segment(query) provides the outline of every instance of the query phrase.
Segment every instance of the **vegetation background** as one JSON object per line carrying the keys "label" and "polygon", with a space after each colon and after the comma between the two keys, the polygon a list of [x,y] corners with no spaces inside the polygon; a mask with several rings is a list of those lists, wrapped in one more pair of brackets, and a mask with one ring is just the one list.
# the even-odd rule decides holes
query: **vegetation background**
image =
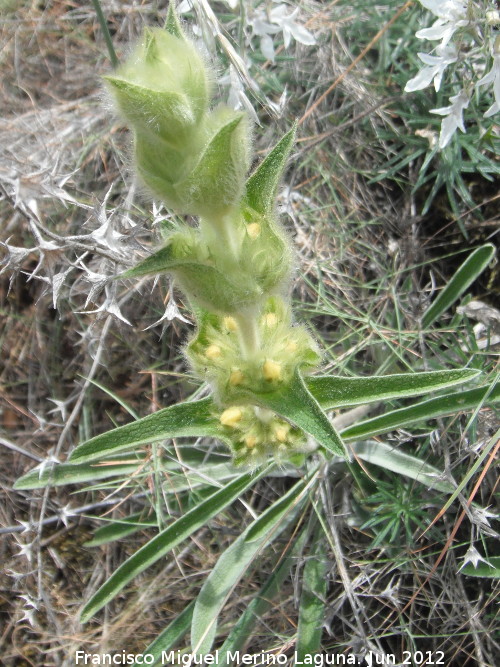
{"label": "vegetation background", "polygon": [[[109,287],[105,279],[132,254],[151,245],[151,234],[169,219],[136,185],[130,168],[129,135],[111,111],[99,78],[111,65],[93,3],[67,0],[1,0],[0,238],[3,264],[0,279],[0,375],[1,583],[0,606],[2,655],[6,665],[72,665],[75,650],[140,652],[193,597],[220,553],[242,526],[241,510],[237,504],[141,577],[95,621],[81,627],[77,616],[83,600],[151,534],[147,526],[127,539],[98,547],[87,546],[101,515],[116,519],[153,506],[159,526],[189,508],[190,498],[163,496],[154,476],[137,474],[115,486],[63,487],[47,491],[12,491],[14,480],[48,456],[63,460],[79,441],[186,397],[197,388],[185,365],[180,347],[191,329],[189,314],[168,281]],[[314,46],[293,41],[286,49],[277,35],[275,64],[266,59],[245,23],[253,2],[232,11],[226,3],[210,3],[238,53],[251,59],[255,90],[246,90],[261,122],[255,129],[255,146],[262,156],[299,117],[298,143],[279,198],[283,220],[295,242],[298,267],[295,284],[297,316],[312,326],[325,352],[325,372],[370,374],[472,365],[491,379],[498,375],[500,304],[496,266],[482,273],[459,309],[453,308],[432,332],[421,331],[418,317],[472,249],[488,241],[498,246],[498,126],[485,138],[478,121],[441,153],[432,150],[441,119],[427,112],[436,103],[432,91],[402,92],[418,67],[416,31],[422,25],[423,9],[418,3],[357,2],[303,0],[299,17],[316,39]],[[430,527],[446,498],[389,471],[366,471],[373,484],[369,490],[344,470],[326,480],[319,502],[327,514],[335,550],[325,552],[326,608],[322,646],[325,653],[376,650],[401,656],[403,650],[444,651],[447,665],[494,665],[498,653],[498,578],[469,576],[460,567],[498,554],[496,480],[493,466],[480,469],[462,496]],[[472,468],[484,444],[500,427],[498,412],[488,409],[392,433],[386,440],[437,465],[459,480]],[[297,603],[306,553],[260,623],[248,651],[277,650],[292,655],[297,624]],[[121,59],[145,26],[162,24],[167,2],[101,1],[117,55]],[[224,609],[227,627],[274,565],[284,545],[276,542]],[[259,510],[290,486],[287,477],[262,481],[247,500]],[[452,533],[478,475],[477,504]],[[472,297],[485,305],[480,318],[466,305]],[[228,51],[221,50],[221,75],[227,71]],[[444,546],[447,555],[432,569]],[[187,12],[187,25],[197,17]]]}

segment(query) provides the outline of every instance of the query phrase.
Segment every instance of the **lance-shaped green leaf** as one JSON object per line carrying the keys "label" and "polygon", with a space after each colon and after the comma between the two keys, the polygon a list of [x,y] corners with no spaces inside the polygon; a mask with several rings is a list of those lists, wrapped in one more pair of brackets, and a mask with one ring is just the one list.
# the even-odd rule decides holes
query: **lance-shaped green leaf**
{"label": "lance-shaped green leaf", "polygon": [[243,613],[233,627],[219,651],[219,667],[226,667],[232,664],[231,653],[243,650],[251,638],[254,627],[272,605],[276,597],[280,594],[284,580],[288,576],[297,556],[301,551],[308,537],[308,531],[304,529],[293,546],[284,557],[280,557],[279,563],[257,595],[249,602]]}
{"label": "lance-shaped green leaf", "polygon": [[500,556],[492,556],[487,559],[487,562],[479,562],[476,568],[473,563],[469,563],[460,569],[460,573],[470,576],[479,577],[499,579],[500,577]]}
{"label": "lance-shaped green leaf", "polygon": [[129,424],[116,428],[97,436],[77,446],[70,456],[70,461],[81,463],[98,460],[116,452],[136,447],[140,445],[174,437],[193,437],[207,436],[220,437],[220,423],[212,416],[213,402],[209,397],[198,401],[177,404],[161,410]]}
{"label": "lance-shaped green leaf", "polygon": [[325,615],[326,597],[328,581],[328,561],[324,541],[321,537],[320,530],[316,530],[316,538],[312,546],[313,551],[306,560],[302,581],[302,590],[299,607],[299,618],[296,648],[296,659],[299,664],[305,662],[307,656],[313,656],[320,650],[323,626]]}
{"label": "lance-shaped green leaf", "polygon": [[134,267],[116,276],[116,279],[122,279],[135,278],[150,275],[155,275],[159,273],[172,272],[189,260],[177,256],[175,247],[170,242],[168,244],[144,259]]}
{"label": "lance-shaped green leaf", "polygon": [[414,373],[408,373],[382,376],[356,377],[322,376],[306,378],[306,386],[324,410],[398,398],[408,397],[426,393],[466,382],[477,376],[481,372],[473,369],[460,369]]}
{"label": "lance-shaped green leaf", "polygon": [[169,33],[179,39],[186,39],[180,23],[178,15],[175,9],[175,4],[173,1],[169,3],[164,29]]}
{"label": "lance-shaped green leaf", "polygon": [[48,485],[53,486],[59,486],[100,480],[115,476],[128,476],[134,472],[141,463],[140,457],[136,461],[113,463],[112,459],[107,466],[98,466],[89,464],[53,463],[45,462],[40,466],[30,471],[17,480],[14,485],[14,490],[43,488]]}
{"label": "lance-shaped green leaf", "polygon": [[446,480],[440,470],[416,457],[403,452],[395,446],[382,442],[370,440],[366,441],[357,441],[352,444],[352,449],[354,456],[385,469],[411,478],[427,487],[446,493],[453,493],[456,488],[452,483]]}
{"label": "lance-shaped green leaf", "polygon": [[421,422],[462,411],[473,410],[483,403],[488,405],[500,402],[500,382],[498,384],[450,394],[423,401],[411,406],[398,409],[379,416],[362,421],[342,431],[342,438],[349,441],[368,438],[381,433],[387,432]]}
{"label": "lance-shaped green leaf", "polygon": [[81,615],[81,621],[86,622],[98,611],[110,601],[135,577],[163,557],[171,550],[235,500],[246,490],[252,486],[267,470],[258,475],[245,474],[214,493],[205,500],[171,524],[124,562],[99,589],[85,605]]}
{"label": "lance-shaped green leaf", "polygon": [[136,513],[120,520],[114,520],[101,527],[96,530],[92,539],[84,543],[85,547],[96,547],[128,536],[145,528],[158,525],[154,513],[150,514],[145,518],[144,512],[142,513]]}
{"label": "lance-shaped green leaf", "polygon": [[478,248],[472,252],[459,268],[442,291],[422,316],[422,327],[427,328],[462,295],[484,270],[488,265],[495,253],[495,247],[491,244],[487,244]]}
{"label": "lance-shaped green leaf", "polygon": [[283,137],[256,169],[254,173],[248,178],[246,185],[246,193],[245,198],[251,208],[263,215],[271,213],[275,205],[275,200],[279,183],[282,176],[291,150],[295,142],[296,124],[292,129],[283,136]]}
{"label": "lance-shaped green leaf", "polygon": [[283,388],[270,392],[255,394],[255,398],[262,406],[270,409],[291,422],[313,437],[316,441],[326,449],[337,456],[346,457],[346,452],[341,438],[332,424],[306,385],[300,374],[297,370],[290,382]]}
{"label": "lance-shaped green leaf", "polygon": [[[142,651],[141,656],[153,656],[153,662],[149,662],[150,665],[164,665],[163,652],[172,649],[182,638],[188,631],[191,624],[195,601],[193,600],[160,634],[149,646]],[[139,661],[134,663],[134,667],[143,667],[145,663],[142,657]]]}
{"label": "lance-shaped green leaf", "polygon": [[206,580],[198,596],[193,615],[191,638],[193,652],[207,654],[211,649],[216,633],[217,619],[229,595],[248,568],[264,547],[277,537],[295,517],[307,492],[307,485],[301,479],[280,499],[274,503],[244,531],[222,555]]}

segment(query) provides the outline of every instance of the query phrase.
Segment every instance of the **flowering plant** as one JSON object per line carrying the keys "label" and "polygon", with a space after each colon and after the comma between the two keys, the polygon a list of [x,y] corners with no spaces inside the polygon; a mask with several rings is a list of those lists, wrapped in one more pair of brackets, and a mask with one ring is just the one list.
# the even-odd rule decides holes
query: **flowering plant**
{"label": "flowering plant", "polygon": [[[438,144],[441,150],[448,145],[458,128],[465,133],[466,129],[463,117],[464,110],[468,107],[474,92],[478,94],[483,86],[491,85],[495,102],[484,112],[484,118],[488,118],[500,110],[500,40],[495,30],[500,24],[500,14],[497,9],[492,9],[489,2],[481,1],[446,0],[419,0],[436,18],[432,26],[416,32],[416,38],[439,42],[432,53],[419,53],[418,56],[425,66],[405,85],[405,92],[421,90],[433,83],[436,92],[440,90],[444,75],[448,68],[453,65],[453,73],[448,75],[456,93],[450,97],[450,105],[429,111],[443,116]],[[478,79],[477,73],[485,70],[486,62],[491,56],[492,66],[488,73]]]}
{"label": "flowering plant", "polygon": [[[424,394],[464,383],[479,374],[474,368],[366,377],[312,375],[321,363],[321,352],[308,328],[294,321],[290,293],[294,265],[292,244],[278,218],[275,205],[277,189],[294,144],[296,128],[291,128],[249,176],[252,150],[249,116],[224,106],[211,106],[214,74],[185,34],[171,3],[164,30],[147,30],[127,61],[105,79],[118,110],[133,133],[136,170],[145,187],[179,215],[197,217],[198,224],[179,223],[158,249],[115,278],[131,280],[144,276],[172,275],[192,310],[197,328],[185,348],[185,357],[198,378],[211,389],[208,396],[171,405],[145,417],[87,440],[74,449],[67,463],[40,466],[17,481],[16,488],[26,489],[130,474],[150,463],[140,450],[144,444],[164,442],[168,455],[157,462],[174,480],[174,492],[202,489],[188,511],[170,523],[126,560],[87,601],[80,617],[85,623],[124,589],[128,583],[242,496],[264,476],[292,470],[297,483],[252,520],[220,558],[203,585],[195,602],[189,604],[146,651],[158,659],[191,628],[192,652],[208,654],[215,641],[219,614],[232,590],[264,548],[292,524],[296,527],[290,550],[224,642],[225,652],[237,650],[248,639],[251,626],[286,575],[295,554],[302,550],[308,535],[298,516],[329,466],[342,465],[353,456],[408,476],[427,486],[450,494],[455,487],[432,466],[372,438],[396,428],[477,406],[480,401],[500,401],[499,387],[487,386],[441,396],[355,423],[352,414],[338,430],[328,411]],[[422,327],[429,327],[462,294],[490,260],[495,250],[488,244],[472,253],[422,317]],[[305,576],[310,587],[304,594],[308,610],[321,600],[325,577],[322,567],[323,540],[317,539]],[[319,649],[322,625],[309,622],[306,617],[299,625],[296,656],[312,654]],[[193,446],[186,447],[181,461],[171,439],[204,437],[202,457]],[[232,460],[208,453],[207,437],[223,443]],[[113,534],[130,535],[132,520]],[[124,451],[133,459],[124,461]]]}

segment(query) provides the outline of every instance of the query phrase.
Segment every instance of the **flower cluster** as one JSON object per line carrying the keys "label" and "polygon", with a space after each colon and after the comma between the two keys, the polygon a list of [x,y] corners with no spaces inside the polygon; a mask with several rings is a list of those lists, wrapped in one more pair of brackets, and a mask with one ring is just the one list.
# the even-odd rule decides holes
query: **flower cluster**
{"label": "flower cluster", "polygon": [[[439,42],[432,53],[419,53],[418,56],[425,66],[405,86],[405,92],[421,90],[433,83],[435,90],[439,92],[446,69],[453,65],[453,75],[450,80],[460,82],[460,86],[450,98],[450,105],[429,111],[443,117],[439,139],[439,149],[445,148],[451,140],[458,127],[462,132],[466,131],[463,115],[469,105],[474,91],[478,93],[483,86],[491,86],[495,101],[483,115],[488,118],[500,110],[500,37],[496,34],[494,29],[500,26],[500,12],[492,7],[488,0],[419,0],[436,18],[431,27],[417,31],[416,38]],[[491,68],[485,75],[477,80],[477,72],[483,73],[485,69],[485,60],[491,56],[493,61]]]}

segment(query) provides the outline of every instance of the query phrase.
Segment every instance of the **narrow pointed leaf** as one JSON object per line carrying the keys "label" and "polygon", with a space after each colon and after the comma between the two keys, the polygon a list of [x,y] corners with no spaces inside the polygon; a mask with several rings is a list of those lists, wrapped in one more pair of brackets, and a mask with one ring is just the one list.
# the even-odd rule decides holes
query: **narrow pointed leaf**
{"label": "narrow pointed leaf", "polygon": [[116,452],[153,442],[174,437],[194,437],[207,436],[220,437],[220,424],[212,415],[213,402],[209,397],[198,401],[177,404],[161,410],[129,424],[117,428],[95,437],[77,446],[70,456],[70,460],[75,463],[81,463],[98,460]]}
{"label": "narrow pointed leaf", "polygon": [[256,169],[254,173],[248,178],[246,185],[246,199],[251,208],[263,215],[272,212],[275,204],[275,200],[279,183],[282,176],[291,150],[295,141],[296,125],[289,131],[283,137]]}
{"label": "narrow pointed leaf", "polygon": [[159,273],[171,272],[177,268],[183,262],[174,257],[174,251],[172,245],[167,245],[147,257],[134,267],[116,276],[115,279],[122,279],[135,278],[150,275],[155,275]]}
{"label": "narrow pointed leaf", "polygon": [[254,596],[230,632],[219,652],[219,667],[226,667],[230,664],[228,661],[230,653],[243,650],[251,638],[253,630],[256,624],[274,603],[274,599],[280,594],[283,582],[289,573],[291,568],[295,561],[296,554],[300,552],[306,541],[308,535],[307,530],[303,530],[300,536],[286,556],[282,557],[279,564],[270,576],[258,594]]}
{"label": "narrow pointed leaf", "polygon": [[174,133],[180,134],[192,127],[195,121],[189,100],[184,93],[175,91],[157,90],[136,83],[114,75],[108,75],[103,77],[107,84],[127,122],[136,128],[146,132],[154,129],[162,137],[168,139]]}
{"label": "narrow pointed leaf", "polygon": [[307,486],[301,479],[284,496],[273,504],[254,521],[248,527],[221,556],[206,580],[198,596],[194,610],[191,634],[192,652],[197,653],[208,654],[215,638],[218,617],[228,597],[248,568],[264,547],[277,537],[295,517],[306,495]]}
{"label": "narrow pointed leaf", "polygon": [[445,311],[457,300],[485,269],[495,254],[495,247],[491,244],[486,244],[473,251],[459,268],[449,281],[446,286],[422,316],[422,327],[427,328]]}
{"label": "narrow pointed leaf", "polygon": [[169,4],[164,29],[173,36],[181,39],[185,39],[185,38],[174,4],[173,0]]}
{"label": "narrow pointed leaf", "polygon": [[306,656],[316,655],[320,649],[325,612],[328,577],[328,563],[324,542],[317,532],[316,539],[313,546],[314,552],[309,555],[305,565],[302,582],[302,590],[299,607],[299,618],[296,648],[296,660],[303,663],[307,660]]}
{"label": "narrow pointed leaf", "polygon": [[292,381],[285,389],[273,392],[259,393],[256,397],[260,403],[296,425],[314,438],[322,446],[337,456],[346,457],[346,453],[342,440],[334,427],[319,405],[317,401],[307,387],[298,371]]}
{"label": "narrow pointed leaf", "polygon": [[58,464],[49,464],[41,468],[38,467],[30,471],[17,480],[14,485],[14,489],[18,490],[43,488],[48,485],[53,486],[60,486],[104,479],[115,476],[127,476],[133,473],[141,463],[140,459],[127,463],[118,463],[114,464],[110,460],[110,465],[102,466],[64,463]]}
{"label": "narrow pointed leaf", "polygon": [[157,526],[157,522],[153,514],[146,517],[144,512],[134,514],[119,521],[111,521],[96,530],[92,539],[83,544],[87,547],[94,547],[109,543],[128,536],[145,528]]}
{"label": "narrow pointed leaf", "polygon": [[386,400],[394,398],[401,398],[413,396],[441,389],[469,381],[478,375],[481,371],[464,369],[465,370],[450,370],[365,377],[355,377],[323,376],[306,378],[306,385],[311,393],[324,410]]}
{"label": "narrow pointed leaf", "polygon": [[348,441],[363,439],[421,422],[462,411],[475,410],[482,402],[486,405],[500,402],[500,382],[494,386],[488,386],[450,394],[423,401],[411,406],[398,409],[376,417],[365,420],[342,431],[342,437]]}
{"label": "narrow pointed leaf", "polygon": [[[141,656],[149,655],[153,656],[153,662],[147,663],[153,665],[165,665],[162,657],[162,653],[171,649],[181,640],[188,631],[192,621],[192,617],[194,606],[194,600],[160,633],[160,634],[149,646],[142,651]],[[145,663],[142,659],[134,663],[134,667],[143,667]]]}
{"label": "narrow pointed leaf", "polygon": [[453,493],[456,488],[452,483],[446,480],[440,470],[414,456],[407,454],[394,446],[383,442],[370,440],[353,442],[352,449],[355,457],[401,475],[411,478],[427,487],[446,493]]}
{"label": "narrow pointed leaf", "polygon": [[469,563],[460,569],[460,573],[470,576],[479,577],[499,579],[500,577],[500,556],[494,556],[487,559],[487,563],[483,562],[479,562],[476,568],[472,563]]}
{"label": "narrow pointed leaf", "polygon": [[267,471],[263,471],[260,475],[245,474],[214,493],[205,500],[170,525],[136,552],[120,566],[92,597],[82,610],[81,621],[86,622],[98,611],[116,596],[131,580],[163,557],[171,550],[235,500],[246,490],[252,486]]}

